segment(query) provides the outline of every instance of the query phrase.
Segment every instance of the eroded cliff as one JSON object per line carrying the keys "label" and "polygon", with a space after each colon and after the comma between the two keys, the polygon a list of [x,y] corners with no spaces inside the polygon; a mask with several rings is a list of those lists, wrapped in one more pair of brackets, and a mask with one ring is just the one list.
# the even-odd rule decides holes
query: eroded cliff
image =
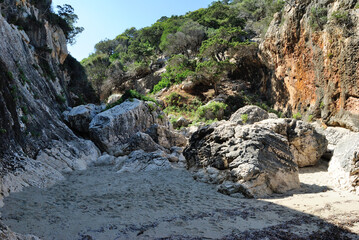
{"label": "eroded cliff", "polygon": [[57,22],[50,19],[56,15],[50,11],[51,1],[15,1],[5,0],[0,3],[1,14],[0,19],[0,140],[0,203],[3,197],[28,185],[45,186],[63,177],[59,171],[65,170],[80,169],[86,167],[86,161],[96,158],[99,152],[92,142],[79,139],[61,120],[61,113],[69,105],[75,105],[82,101],[96,101],[96,98],[88,84],[85,77],[75,78],[81,71],[79,63],[68,55],[66,44],[66,35]]}
{"label": "eroded cliff", "polygon": [[271,78],[263,85],[262,90],[272,101],[276,108],[286,112],[290,115],[300,112],[304,118],[321,118],[327,125],[342,126],[357,131],[359,130],[359,50],[359,2],[355,0],[322,0],[312,1],[308,0],[302,1],[297,0],[289,2],[280,14],[276,15],[269,28],[265,39],[260,47],[262,58],[272,72]]}

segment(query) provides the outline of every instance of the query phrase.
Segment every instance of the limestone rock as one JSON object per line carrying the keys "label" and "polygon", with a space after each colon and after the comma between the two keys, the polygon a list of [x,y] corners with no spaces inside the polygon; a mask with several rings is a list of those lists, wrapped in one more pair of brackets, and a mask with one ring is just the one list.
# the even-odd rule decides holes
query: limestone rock
{"label": "limestone rock", "polygon": [[94,166],[101,166],[114,165],[116,161],[115,162],[116,157],[108,154],[106,153],[105,153],[101,156],[94,162],[93,163]]}
{"label": "limestone rock", "polygon": [[154,103],[141,101],[136,99],[132,101],[127,101],[106,111],[102,112],[94,117],[90,124],[90,133],[91,137],[102,150],[111,153],[116,152],[116,145],[121,145],[127,143],[130,138],[137,132],[146,132],[153,124],[157,124],[161,126],[170,127],[169,123],[162,113]]}
{"label": "limestone rock", "polygon": [[167,158],[167,154],[161,151],[159,151],[148,153],[142,150],[138,150],[133,152],[129,155],[125,157],[121,157],[117,159],[116,171],[118,169],[118,173],[129,172],[139,172],[144,171],[161,170],[170,169],[171,165]]}
{"label": "limestone rock", "polygon": [[[359,41],[358,33],[359,25],[359,13],[353,1],[332,0],[334,1],[318,0],[319,1],[290,1],[281,12],[275,15],[260,46],[259,54],[262,60],[267,66],[271,76],[263,79],[261,92],[279,108],[284,112],[296,112],[301,110],[318,117],[322,118],[327,125],[341,126],[359,132],[359,107],[358,70],[359,52],[357,48]],[[323,9],[322,24],[313,20],[313,9]],[[339,23],[338,19],[332,16],[334,12],[345,13],[346,18],[345,23]],[[341,40],[345,41],[339,45],[333,43]]]}
{"label": "limestone rock", "polygon": [[257,106],[253,105],[248,105],[239,109],[234,113],[232,115],[230,119],[230,121],[234,122],[238,124],[252,124],[269,118],[269,116],[268,112]]}
{"label": "limestone rock", "polygon": [[197,171],[197,178],[208,179],[212,182],[220,184],[227,180],[241,185],[235,189],[247,196],[263,196],[275,193],[282,193],[295,188],[299,187],[298,167],[293,161],[293,156],[290,150],[288,142],[286,138],[264,127],[256,125],[249,125],[241,126],[231,122],[224,122],[205,127],[194,133],[191,138],[189,146],[184,151],[185,158],[186,156],[188,168]]}
{"label": "limestone rock", "polygon": [[99,150],[92,141],[79,139],[74,141],[64,142],[54,140],[50,146],[40,151],[36,159],[36,160],[48,165],[59,171],[65,172],[69,172],[75,170],[85,170],[89,164],[91,164],[96,161],[101,154]]}
{"label": "limestone rock", "polygon": [[359,195],[359,132],[346,137],[341,140],[336,146],[334,150],[333,156],[329,164],[328,172],[332,178],[333,185],[337,188],[351,191]]}
{"label": "limestone rock", "polygon": [[293,119],[269,119],[256,123],[256,125],[267,128],[285,137],[288,141],[290,145],[290,149],[294,157],[294,162],[298,164],[299,167],[302,167],[316,165],[319,160],[323,155],[327,149],[328,142],[323,134],[318,133],[312,125],[308,123],[301,121]]}
{"label": "limestone rock", "polygon": [[73,130],[77,131],[81,133],[88,133],[89,131],[89,125],[93,118],[104,109],[103,106],[100,106],[92,104],[88,104],[86,105],[82,105],[72,108],[68,113],[66,112],[63,113],[65,119]]}
{"label": "limestone rock", "polygon": [[33,235],[24,235],[16,233],[15,233],[12,231],[0,221],[0,239],[9,240],[41,240],[41,239]]}

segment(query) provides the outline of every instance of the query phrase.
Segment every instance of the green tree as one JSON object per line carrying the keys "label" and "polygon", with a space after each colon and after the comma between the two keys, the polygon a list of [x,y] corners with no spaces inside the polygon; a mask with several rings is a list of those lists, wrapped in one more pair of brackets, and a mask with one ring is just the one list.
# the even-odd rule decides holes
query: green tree
{"label": "green tree", "polygon": [[57,14],[59,17],[66,21],[67,25],[65,29],[63,29],[68,43],[70,44],[74,44],[76,42],[75,38],[79,33],[83,32],[84,28],[75,26],[78,20],[78,16],[74,13],[74,10],[72,6],[68,4],[66,4],[62,6],[58,5],[57,8],[58,9]]}

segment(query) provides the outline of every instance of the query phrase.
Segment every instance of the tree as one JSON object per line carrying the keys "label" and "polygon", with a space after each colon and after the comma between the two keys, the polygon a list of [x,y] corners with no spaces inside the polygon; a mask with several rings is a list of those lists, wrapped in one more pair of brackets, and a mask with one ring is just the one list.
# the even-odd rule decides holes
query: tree
{"label": "tree", "polygon": [[84,28],[82,27],[76,27],[75,24],[77,23],[78,17],[74,12],[74,10],[72,6],[68,4],[66,4],[62,6],[58,5],[57,7],[58,11],[57,10],[57,15],[66,22],[67,26],[65,26],[61,29],[63,29],[68,43],[72,45],[76,42],[75,38],[79,33],[83,32]]}

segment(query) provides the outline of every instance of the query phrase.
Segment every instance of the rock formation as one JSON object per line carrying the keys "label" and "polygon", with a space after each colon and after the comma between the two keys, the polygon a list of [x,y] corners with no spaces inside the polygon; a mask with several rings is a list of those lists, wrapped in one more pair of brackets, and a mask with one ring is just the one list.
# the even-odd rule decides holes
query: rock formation
{"label": "rock formation", "polygon": [[[233,114],[230,121],[222,121],[200,129],[192,135],[188,146],[184,152],[188,168],[196,172],[195,177],[200,180],[220,184],[219,191],[230,194],[241,193],[247,196],[263,196],[275,193],[282,193],[299,186],[298,167],[315,165],[327,148],[327,141],[324,136],[316,132],[310,124],[291,119],[273,119],[261,120],[270,116],[264,113],[258,107],[252,106],[241,109]],[[245,112],[249,113],[247,121],[255,124],[243,125],[243,121],[238,121],[238,117]]]}
{"label": "rock formation", "polygon": [[[79,63],[68,55],[66,44],[66,37],[60,26],[49,17],[52,13],[48,11],[51,1],[44,1],[36,7],[26,0],[18,1],[3,0],[0,4],[1,13],[0,20],[0,116],[0,201],[11,192],[18,191],[27,186],[33,186],[46,187],[63,178],[61,171],[69,171],[83,169],[100,155],[99,151],[93,143],[79,138],[61,121],[61,113],[67,106],[75,103],[75,98],[81,98],[86,101],[97,99],[90,90],[88,82],[84,79],[77,81],[73,79]],[[77,92],[79,88],[82,92]]]}
{"label": "rock formation", "polygon": [[342,0],[328,1],[324,0],[316,1],[307,1],[295,0],[287,4],[280,14],[276,14],[268,30],[264,41],[260,46],[262,59],[272,71],[272,75],[267,81],[262,83],[262,90],[278,109],[288,112],[288,116],[292,113],[301,112],[304,117],[311,115],[318,118],[322,118],[327,125],[342,126],[357,131],[359,130],[359,93],[358,88],[359,70],[358,66],[359,56],[359,12],[357,8],[357,1]]}

